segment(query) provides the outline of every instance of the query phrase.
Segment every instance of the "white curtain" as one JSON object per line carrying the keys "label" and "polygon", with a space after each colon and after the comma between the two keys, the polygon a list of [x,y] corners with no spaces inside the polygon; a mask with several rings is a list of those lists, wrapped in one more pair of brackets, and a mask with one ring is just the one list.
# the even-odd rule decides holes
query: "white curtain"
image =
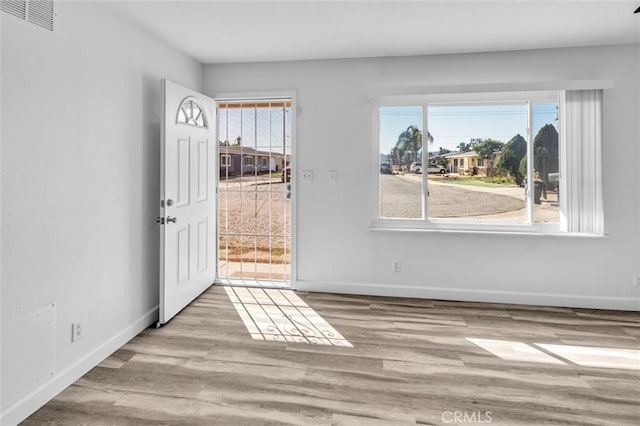
{"label": "white curtain", "polygon": [[565,92],[562,122],[563,143],[561,156],[564,171],[561,170],[561,204],[563,228],[570,232],[601,234],[604,232],[602,189],[602,108],[603,90],[574,90]]}

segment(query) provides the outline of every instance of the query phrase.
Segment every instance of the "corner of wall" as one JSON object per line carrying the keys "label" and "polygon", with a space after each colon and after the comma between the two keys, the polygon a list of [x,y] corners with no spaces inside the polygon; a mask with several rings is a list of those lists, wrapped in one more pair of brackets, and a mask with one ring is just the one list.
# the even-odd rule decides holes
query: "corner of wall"
{"label": "corner of wall", "polygon": [[73,383],[145,329],[156,322],[158,318],[158,307],[156,306],[125,328],[62,371],[58,372],[49,380],[37,388],[22,396],[12,403],[2,409],[0,413],[0,424],[4,426],[17,425],[62,391]]}

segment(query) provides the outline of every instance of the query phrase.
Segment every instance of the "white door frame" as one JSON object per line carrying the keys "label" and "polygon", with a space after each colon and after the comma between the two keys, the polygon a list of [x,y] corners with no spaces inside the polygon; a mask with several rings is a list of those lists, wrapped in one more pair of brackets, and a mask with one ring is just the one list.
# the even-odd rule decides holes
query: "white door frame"
{"label": "white door frame", "polygon": [[[291,290],[297,290],[297,199],[298,176],[297,155],[297,118],[298,114],[297,95],[296,91],[284,90],[282,91],[264,92],[218,93],[220,94],[206,95],[214,100],[214,114],[217,123],[217,104],[220,102],[230,102],[263,100],[288,98],[291,99],[291,147],[292,151],[291,188],[292,203],[291,208]],[[220,284],[217,279],[217,273],[219,266],[218,208],[216,203],[215,211],[216,225],[215,240],[216,238],[216,265],[216,280],[215,284]],[[215,181],[216,189],[216,198],[219,179],[218,169],[216,169]],[[219,142],[218,127],[216,124],[215,140]]]}

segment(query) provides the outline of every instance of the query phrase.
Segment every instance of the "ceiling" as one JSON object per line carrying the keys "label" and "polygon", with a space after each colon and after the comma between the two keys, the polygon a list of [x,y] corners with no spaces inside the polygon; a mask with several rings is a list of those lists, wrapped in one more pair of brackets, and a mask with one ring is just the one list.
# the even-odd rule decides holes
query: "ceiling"
{"label": "ceiling", "polygon": [[226,63],[441,54],[640,43],[640,14],[632,14],[638,6],[638,1],[618,0],[591,1],[554,0],[516,0],[486,1],[432,0],[414,1],[400,0],[378,1],[372,0],[314,1],[300,0],[278,1],[215,1],[103,1],[106,6],[129,19],[201,63]]}

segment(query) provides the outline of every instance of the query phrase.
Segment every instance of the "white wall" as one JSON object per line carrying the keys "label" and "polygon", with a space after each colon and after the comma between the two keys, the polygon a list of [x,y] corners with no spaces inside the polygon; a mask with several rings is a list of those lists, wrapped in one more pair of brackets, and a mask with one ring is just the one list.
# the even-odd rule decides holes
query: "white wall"
{"label": "white wall", "polygon": [[[639,75],[638,50],[636,46],[623,46],[457,55],[375,59],[219,65],[205,65],[204,84],[206,94],[295,90],[299,100],[297,170],[314,170],[315,182],[298,184],[298,223],[297,276],[299,289],[426,297],[632,309],[638,309],[638,291],[633,285],[633,276],[639,273],[640,242],[638,232],[640,168],[638,164]],[[562,237],[449,233],[378,232],[369,230],[372,175],[377,172],[371,161],[375,144],[372,140],[370,94],[379,86],[418,86],[568,81],[566,80],[611,80],[614,88],[605,92],[604,111],[604,193],[607,237],[596,239]],[[327,170],[338,170],[339,184],[328,184]],[[391,259],[401,259],[403,272],[391,273]],[[473,278],[460,271],[472,271]]]}
{"label": "white wall", "polygon": [[[2,13],[2,322],[5,332],[18,319],[54,302],[56,306],[56,320],[50,331],[56,335],[52,348],[25,332],[18,344],[9,344],[7,332],[3,343],[4,369],[25,369],[24,359],[36,352],[54,350],[55,376],[26,387],[26,394],[18,389],[20,385],[2,376],[3,425],[18,421],[157,318],[158,288],[158,227],[153,221],[159,210],[160,79],[165,77],[197,90],[202,86],[202,66],[101,6],[88,2],[56,2],[58,14],[53,33]],[[82,321],[85,336],[78,343],[70,343],[70,323]]]}

